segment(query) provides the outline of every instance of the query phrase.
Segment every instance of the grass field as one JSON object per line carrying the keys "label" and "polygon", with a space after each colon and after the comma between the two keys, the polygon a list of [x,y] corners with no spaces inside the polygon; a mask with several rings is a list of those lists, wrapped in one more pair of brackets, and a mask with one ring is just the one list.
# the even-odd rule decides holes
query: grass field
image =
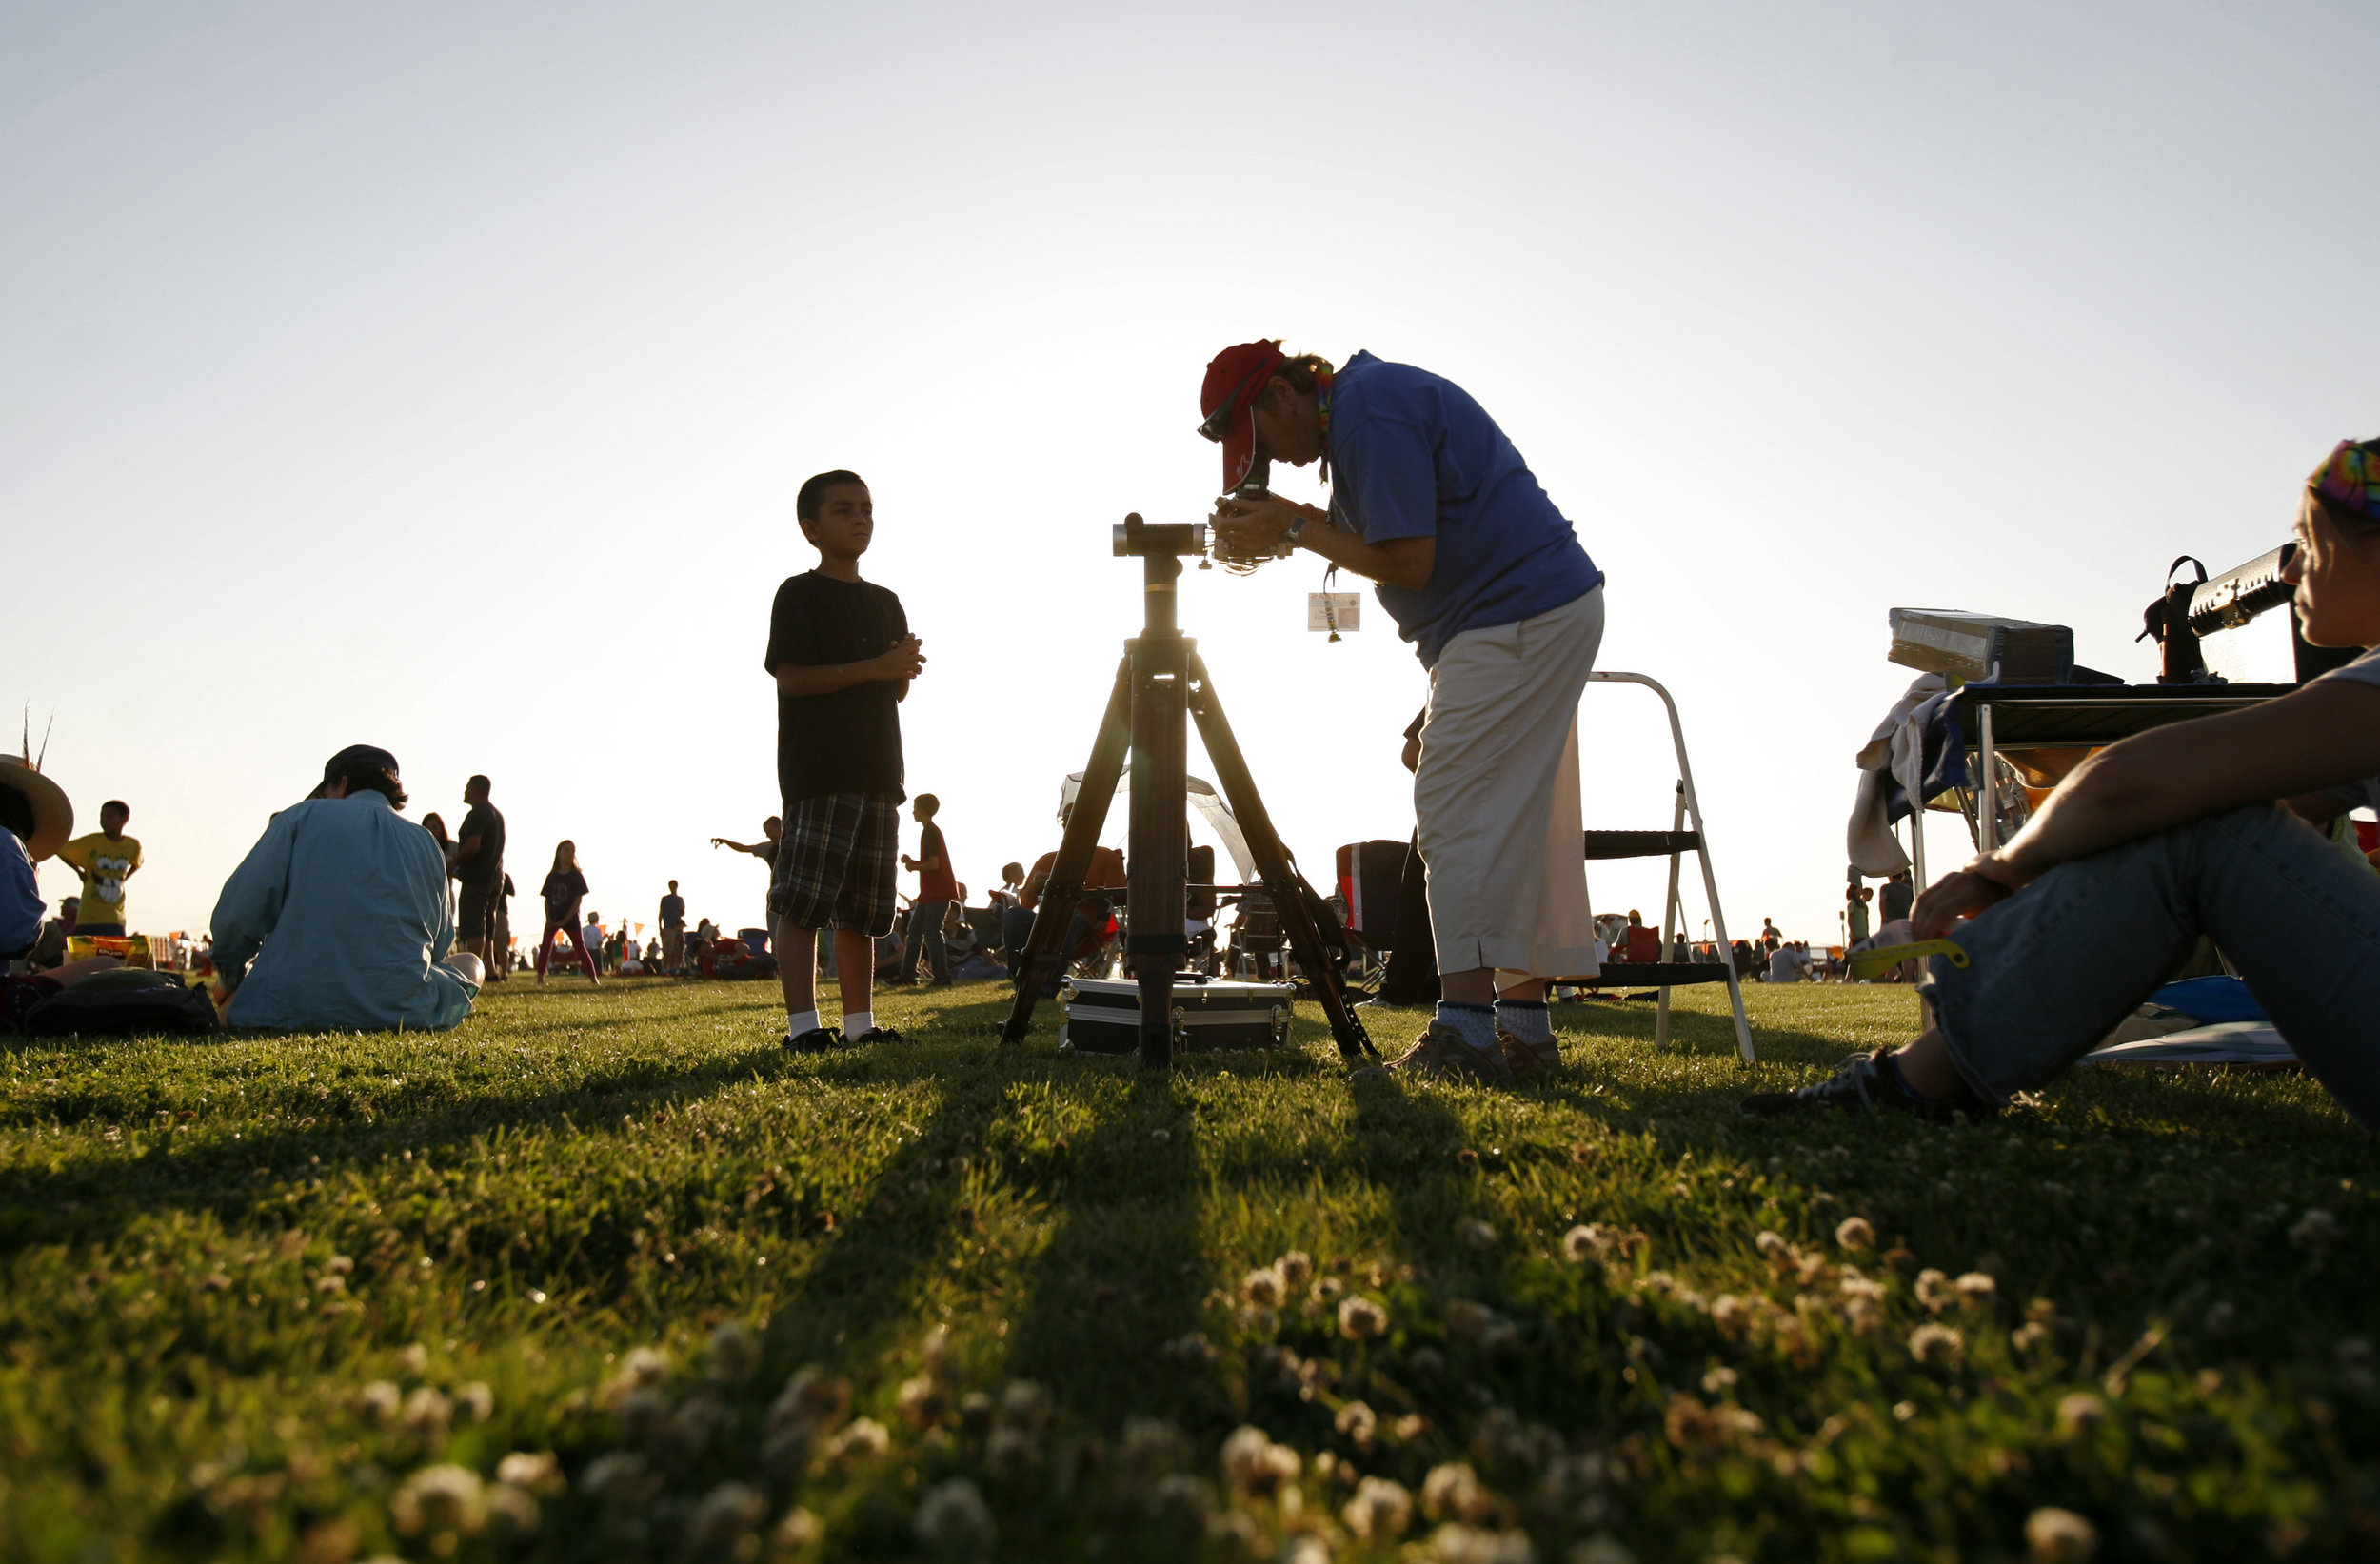
{"label": "grass field", "polygon": [[[998,1051],[990,989],[885,1001],[912,1046],[797,1060],[773,1046],[783,1017],[763,986],[511,984],[453,1035],[8,1045],[0,1069],[0,1558],[709,1558],[1684,1560],[2380,1557],[2380,1284],[2371,1145],[2309,1079],[2269,1077],[2076,1079],[1988,1124],[1738,1121],[1735,1099],[1907,1033],[1914,1000],[1898,988],[1750,990],[1762,1066],[1740,1068],[1712,990],[1691,991],[1677,1039],[1655,1054],[1648,1004],[1559,1008],[1570,1064],[1550,1085],[1509,1092],[1350,1081],[1310,1014],[1303,1049],[1192,1059],[1166,1079],[1054,1053],[1055,1014],[1025,1048]],[[1376,1025],[1385,1046],[1417,1029],[1417,1011]]]}

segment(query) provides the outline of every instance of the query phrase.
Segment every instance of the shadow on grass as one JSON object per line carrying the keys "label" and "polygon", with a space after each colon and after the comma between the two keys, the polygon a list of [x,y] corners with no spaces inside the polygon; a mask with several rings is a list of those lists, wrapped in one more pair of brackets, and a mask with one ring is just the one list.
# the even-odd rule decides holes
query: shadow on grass
{"label": "shadow on grass", "polygon": [[1198,1329],[1202,1316],[1204,1265],[1200,1230],[1200,1190],[1190,1094],[1176,1077],[1161,1075],[1122,1079],[1102,1104],[1101,1118],[1074,1149],[1074,1169],[1063,1189],[1059,1232],[1034,1266],[1010,1339],[1006,1371],[1047,1383],[1063,1406],[1098,1425],[1113,1427],[1128,1413],[1166,1416],[1193,1425],[1213,1419],[1225,1407],[1220,1392],[1161,1350]]}
{"label": "shadow on grass", "polygon": [[948,1175],[950,1159],[980,1144],[981,1133],[1001,1109],[1009,1082],[1003,1072],[938,1072],[916,1054],[884,1054],[834,1060],[819,1072],[821,1079],[846,1084],[882,1080],[938,1080],[944,1088],[924,1126],[882,1164],[865,1201],[843,1216],[832,1242],[780,1302],[769,1324],[767,1345],[770,1361],[786,1369],[809,1361],[834,1361],[866,1371],[905,1330],[917,1310],[925,1272],[951,1241],[962,1181]]}
{"label": "shadow on grass", "polygon": [[75,1242],[104,1243],[135,1223],[171,1210],[208,1210],[231,1226],[262,1207],[285,1202],[291,1180],[330,1178],[407,1149],[438,1156],[489,1133],[568,1124],[584,1129],[687,1096],[706,1094],[730,1080],[783,1072],[783,1052],[767,1047],[675,1068],[633,1059],[568,1089],[513,1098],[490,1094],[411,1112],[339,1113],[327,1103],[314,1123],[244,1133],[239,1140],[204,1139],[185,1150],[153,1149],[128,1161],[94,1155],[55,1159],[49,1166],[0,1168],[0,1257],[35,1245]]}

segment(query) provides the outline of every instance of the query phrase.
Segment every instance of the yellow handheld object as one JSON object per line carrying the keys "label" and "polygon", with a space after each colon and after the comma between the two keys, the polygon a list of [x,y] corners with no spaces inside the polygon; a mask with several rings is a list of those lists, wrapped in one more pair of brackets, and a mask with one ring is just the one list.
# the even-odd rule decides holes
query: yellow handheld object
{"label": "yellow handheld object", "polygon": [[1946,938],[1909,944],[1873,948],[1851,957],[1850,972],[1854,979],[1873,979],[1897,966],[1904,961],[1937,955],[1947,956],[1954,967],[1965,969],[1971,960],[1961,946]]}

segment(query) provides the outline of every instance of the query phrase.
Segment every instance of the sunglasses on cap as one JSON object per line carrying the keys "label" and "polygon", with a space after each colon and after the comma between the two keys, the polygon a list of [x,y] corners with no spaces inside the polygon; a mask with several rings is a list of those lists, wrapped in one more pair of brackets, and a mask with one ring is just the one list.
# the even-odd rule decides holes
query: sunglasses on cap
{"label": "sunglasses on cap", "polygon": [[1221,443],[1231,434],[1239,403],[1253,388],[1267,382],[1287,360],[1277,353],[1269,362],[1259,363],[1200,426],[1198,432],[1212,442]]}

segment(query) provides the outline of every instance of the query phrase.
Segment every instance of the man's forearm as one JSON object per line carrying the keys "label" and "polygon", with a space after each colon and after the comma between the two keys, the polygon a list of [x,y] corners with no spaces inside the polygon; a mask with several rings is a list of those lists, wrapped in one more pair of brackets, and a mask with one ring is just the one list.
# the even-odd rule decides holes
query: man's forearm
{"label": "man's forearm", "polygon": [[791,698],[830,694],[880,678],[874,661],[822,665],[780,663],[773,670],[779,693]]}
{"label": "man's forearm", "polygon": [[[1435,538],[1398,539],[1383,544],[1370,544],[1355,533],[1331,527],[1326,516],[1317,519],[1311,516],[1299,534],[1299,544],[1344,568],[1384,584],[1414,590],[1425,589],[1435,569]],[[1297,507],[1311,512],[1312,507]]]}

